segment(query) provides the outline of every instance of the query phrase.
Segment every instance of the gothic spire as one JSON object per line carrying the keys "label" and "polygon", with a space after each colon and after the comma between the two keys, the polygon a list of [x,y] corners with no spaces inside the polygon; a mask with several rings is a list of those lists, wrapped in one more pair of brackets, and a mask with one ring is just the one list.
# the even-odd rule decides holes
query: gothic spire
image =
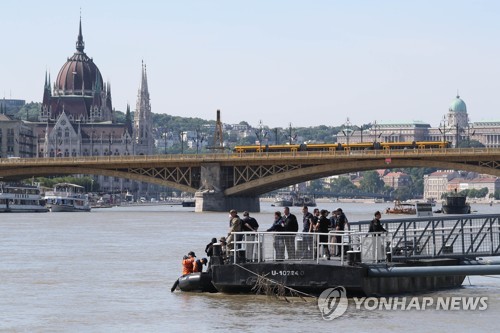
{"label": "gothic spire", "polygon": [[77,51],[83,53],[85,45],[85,44],[83,40],[82,31],[81,16],[80,14],[79,31],[78,38],[76,43],[76,47]]}
{"label": "gothic spire", "polygon": [[144,93],[148,93],[148,89],[147,78],[146,66],[142,60],[142,73],[141,88],[141,92]]}

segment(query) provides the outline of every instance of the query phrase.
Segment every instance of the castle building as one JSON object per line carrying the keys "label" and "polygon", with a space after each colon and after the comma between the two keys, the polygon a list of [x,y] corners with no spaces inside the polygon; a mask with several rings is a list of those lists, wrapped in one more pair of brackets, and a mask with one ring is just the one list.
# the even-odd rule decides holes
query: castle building
{"label": "castle building", "polygon": [[418,121],[406,122],[394,122],[378,123],[374,122],[370,127],[362,130],[355,128],[349,123],[345,124],[344,129],[337,137],[337,142],[341,143],[378,142],[401,142],[424,141],[449,141],[452,147],[459,147],[465,143],[475,140],[487,147],[496,148],[500,147],[500,121],[491,121],[471,122],[468,113],[467,106],[458,94],[452,101],[447,111],[443,116],[438,127],[431,127],[430,124]]}

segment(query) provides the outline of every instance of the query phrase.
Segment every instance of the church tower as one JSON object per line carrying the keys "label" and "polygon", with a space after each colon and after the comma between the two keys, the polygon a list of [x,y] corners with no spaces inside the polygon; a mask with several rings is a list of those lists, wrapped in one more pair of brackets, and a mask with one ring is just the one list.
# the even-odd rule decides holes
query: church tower
{"label": "church tower", "polygon": [[142,70],[141,85],[138,92],[138,96],[134,118],[134,133],[135,155],[153,155],[154,141],[152,130],[152,120],[150,100],[147,81],[146,65],[142,62]]}

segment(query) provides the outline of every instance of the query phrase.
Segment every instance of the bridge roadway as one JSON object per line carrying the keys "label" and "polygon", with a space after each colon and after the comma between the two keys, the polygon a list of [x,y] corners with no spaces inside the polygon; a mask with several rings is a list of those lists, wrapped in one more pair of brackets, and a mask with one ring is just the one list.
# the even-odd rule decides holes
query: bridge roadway
{"label": "bridge roadway", "polygon": [[0,176],[4,180],[25,178],[36,176],[75,174],[101,175],[125,178],[158,184],[193,193],[200,189],[214,189],[223,191],[225,196],[240,195],[258,195],[296,183],[349,172],[371,170],[385,168],[414,167],[433,167],[441,169],[464,170],[500,176],[500,148],[460,148],[459,149],[381,150],[349,151],[277,153],[222,153],[190,155],[113,156],[85,157],[11,159],[0,159]]}

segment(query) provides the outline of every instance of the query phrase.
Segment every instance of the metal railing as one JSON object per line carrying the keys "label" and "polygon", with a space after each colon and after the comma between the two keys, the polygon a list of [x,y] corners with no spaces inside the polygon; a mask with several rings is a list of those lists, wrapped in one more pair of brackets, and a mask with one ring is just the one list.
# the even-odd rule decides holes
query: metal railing
{"label": "metal railing", "polygon": [[500,256],[500,214],[490,214],[486,215],[461,215],[396,219],[384,221],[384,227],[389,231],[382,233],[368,233],[370,221],[350,222],[350,230],[342,232],[319,233],[285,232],[241,232],[233,233],[233,241],[228,247],[230,260],[235,263],[244,262],[304,261],[314,263],[318,263],[331,257],[342,265],[358,262],[367,263],[382,263],[389,260],[402,261],[413,259],[442,258],[474,258],[480,256]]}
{"label": "metal railing", "polygon": [[[386,260],[386,252],[384,247],[383,251],[371,240],[377,235],[373,233],[345,231],[341,232],[336,231],[327,233],[277,232],[235,232],[232,237],[234,241],[228,245],[228,254],[230,262],[236,263],[241,262],[266,262],[289,261],[303,261],[313,263],[333,259],[343,265],[348,264],[352,259],[348,259],[348,254],[358,255],[362,262],[382,262]],[[377,241],[385,244],[387,235],[382,235],[379,237],[375,237]]]}
{"label": "metal railing", "polygon": [[491,148],[484,147],[480,148],[439,148],[417,149],[367,150],[343,150],[321,151],[274,152],[270,152],[234,153],[228,151],[219,153],[187,154],[131,155],[112,155],[90,156],[65,157],[21,158],[12,159],[6,158],[0,158],[0,164],[12,165],[35,164],[45,164],[51,162],[58,161],[62,163],[66,162],[93,163],[91,162],[120,161],[134,162],[143,161],[175,161],[179,162],[192,161],[223,161],[232,160],[236,158],[243,160],[267,160],[275,158],[282,158],[293,157],[294,159],[301,158],[307,159],[314,158],[336,157],[357,158],[365,156],[368,158],[375,156],[383,157],[412,156],[426,156],[430,155],[443,156],[457,156],[500,155],[500,148]]}
{"label": "metal railing", "polygon": [[[451,257],[455,258],[485,256],[500,256],[500,214],[495,214],[479,215],[460,215],[433,217],[388,220],[384,221],[385,227],[389,232],[392,260],[400,260],[422,258],[430,258]],[[368,229],[369,221],[350,222],[350,228],[362,232]]]}

